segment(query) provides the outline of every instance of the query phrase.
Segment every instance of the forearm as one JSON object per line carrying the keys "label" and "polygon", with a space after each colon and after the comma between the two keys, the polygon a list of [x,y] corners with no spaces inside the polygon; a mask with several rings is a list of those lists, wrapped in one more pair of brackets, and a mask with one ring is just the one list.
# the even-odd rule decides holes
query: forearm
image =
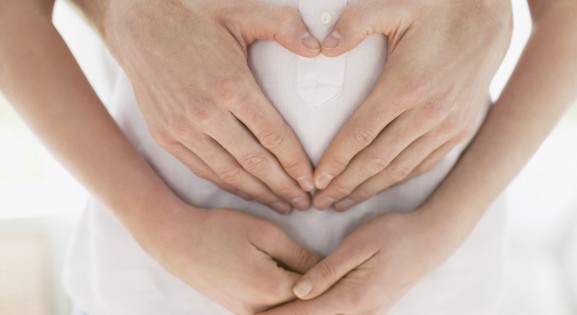
{"label": "forearm", "polygon": [[470,230],[486,210],[520,171],[546,138],[576,96],[574,88],[577,84],[577,39],[574,34],[577,24],[577,6],[568,1],[563,5],[552,6],[540,14],[536,14],[534,31],[516,69],[501,96],[489,113],[484,124],[476,137],[453,170],[427,203],[429,209],[440,211],[462,223],[464,233]]}
{"label": "forearm", "polygon": [[179,202],[159,177],[134,149],[112,119],[91,88],[62,39],[50,22],[50,16],[47,12],[25,9],[22,15],[8,14],[0,20],[0,58],[3,62],[0,77],[0,87],[24,119],[47,146],[89,190],[93,194],[112,209],[137,237],[144,236],[149,229],[162,224]]}

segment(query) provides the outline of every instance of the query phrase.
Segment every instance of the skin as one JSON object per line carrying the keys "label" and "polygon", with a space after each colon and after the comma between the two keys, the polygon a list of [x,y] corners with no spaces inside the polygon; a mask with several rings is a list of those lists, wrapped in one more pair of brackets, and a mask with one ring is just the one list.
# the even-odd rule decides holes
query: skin
{"label": "skin", "polygon": [[237,1],[223,0],[179,1],[91,1],[75,0],[98,27],[109,48],[132,82],[138,103],[154,139],[165,149],[185,164],[197,175],[213,182],[223,189],[249,200],[254,200],[266,205],[281,213],[289,213],[293,207],[304,211],[310,207],[310,196],[305,192],[313,189],[311,164],[294,133],[260,90],[247,64],[247,46],[256,40],[275,40],[293,53],[306,57],[314,57],[320,53],[320,44],[307,30],[296,8],[266,4],[256,0]]}
{"label": "skin", "polygon": [[489,113],[480,131],[451,173],[426,203],[414,212],[385,214],[361,226],[343,241],[337,250],[306,273],[295,287],[295,292],[301,299],[260,314],[275,315],[289,314],[294,315],[383,314],[420,279],[448,258],[471,232],[483,214],[532,156],[577,96],[574,88],[577,83],[577,38],[573,35],[577,25],[577,1],[529,0],[535,30],[516,69],[501,96]]}
{"label": "skin", "polygon": [[[319,261],[319,257],[290,239],[282,230],[272,223],[228,209],[214,209],[207,211],[187,205],[175,196],[161,179],[136,151],[115,123],[88,83],[66,45],[51,23],[52,1],[36,0],[0,0],[0,87],[19,113],[47,146],[90,191],[116,214],[146,252],[156,259],[170,272],[236,314],[248,315],[294,299],[292,287],[301,275]],[[277,262],[287,267],[282,269]]]}
{"label": "skin", "polygon": [[[536,26],[534,34],[518,67],[507,87],[488,117],[477,137],[449,176],[425,204],[413,213],[384,215],[360,227],[345,240],[334,254],[317,264],[318,257],[291,241],[273,224],[245,215],[235,216],[230,209],[204,211],[185,204],[176,197],[131,146],[110,117],[83,76],[64,43],[50,23],[52,1],[30,0],[13,1],[0,0],[0,87],[28,123],[59,158],[93,194],[113,210],[146,251],[164,265],[166,269],[238,314],[251,314],[291,300],[294,296],[290,290],[299,274],[309,270],[299,284],[309,280],[311,291],[305,295],[297,288],[296,293],[304,299],[269,310],[273,314],[368,314],[389,308],[399,296],[452,253],[475,225],[485,210],[518,172],[542,142],[575,96],[574,87],[577,82],[577,44],[571,32],[577,25],[575,1],[530,0]],[[212,229],[232,230],[231,220],[235,222],[235,237],[225,241],[208,236]],[[235,284],[234,288],[223,294],[213,290],[219,281]],[[195,258],[208,252],[214,255],[213,264],[196,263]],[[386,302],[379,301],[366,288],[389,293]],[[279,261],[297,272],[288,272],[271,261]],[[203,271],[191,274],[189,267],[194,264]],[[270,246],[269,239],[281,242],[281,246]],[[243,268],[235,266],[242,258]],[[53,80],[56,72],[60,80]]]}
{"label": "skin", "polygon": [[325,153],[315,171],[316,188],[323,189],[314,195],[314,206],[319,209],[333,208],[338,211],[343,211],[394,185],[404,182],[429,170],[456,145],[469,137],[481,112],[487,104],[489,85],[504,57],[511,37],[511,9],[508,1],[445,1],[365,0],[346,7],[335,27],[333,34],[323,41],[323,54],[330,56],[338,56],[354,48],[368,36],[381,33],[389,39],[387,60],[381,77],[372,92],[340,130]]}
{"label": "skin", "polygon": [[[335,28],[340,40],[337,45],[334,36],[323,39],[322,47],[308,32],[295,8],[268,4],[254,0],[233,0],[163,1],[74,0],[97,27],[134,86],[138,102],[152,134],[159,144],[188,166],[195,174],[213,182],[225,190],[267,205],[281,213],[287,213],[293,208],[305,210],[311,205],[307,190],[321,189],[314,197],[314,207],[323,210],[331,207],[343,211],[385,189],[427,171],[452,148],[470,135],[476,118],[485,105],[488,86],[506,51],[510,34],[508,0],[466,1],[456,5],[454,0],[434,1],[396,1],[365,0],[345,8]],[[314,172],[298,140],[257,86],[247,66],[245,47],[257,39],[273,39],[296,54],[312,58],[321,53],[330,57],[338,56],[352,49],[371,34],[384,34],[390,38],[389,57],[383,76],[373,92],[335,138]]]}

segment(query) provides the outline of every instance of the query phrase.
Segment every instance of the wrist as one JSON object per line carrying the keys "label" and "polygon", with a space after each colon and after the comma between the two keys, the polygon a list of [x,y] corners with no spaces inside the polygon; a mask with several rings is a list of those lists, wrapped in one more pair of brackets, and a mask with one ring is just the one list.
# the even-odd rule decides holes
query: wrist
{"label": "wrist", "polygon": [[187,235],[188,238],[197,239],[199,234],[197,232],[202,225],[202,223],[208,212],[204,209],[191,206],[187,204],[176,196],[172,195],[172,197],[160,198],[149,204],[138,209],[130,215],[132,217],[128,220],[123,220],[128,229],[142,248],[152,256],[162,255],[168,245],[179,243],[182,235]]}

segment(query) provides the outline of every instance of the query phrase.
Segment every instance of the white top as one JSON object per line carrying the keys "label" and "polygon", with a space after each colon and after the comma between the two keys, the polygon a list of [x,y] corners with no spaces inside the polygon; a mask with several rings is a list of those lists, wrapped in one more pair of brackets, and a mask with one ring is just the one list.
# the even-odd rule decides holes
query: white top
{"label": "white top", "polygon": [[[65,284],[74,301],[90,315],[126,315],[191,314],[226,315],[231,313],[209,300],[166,271],[143,251],[111,211],[92,199],[83,213],[70,249],[65,275]],[[345,56],[334,58],[319,57],[314,59],[298,57],[273,42],[257,42],[250,48],[249,57],[250,66],[262,89],[297,135],[310,158],[316,164],[338,130],[367,96],[382,71],[386,55],[386,39],[382,36],[372,36]],[[348,233],[361,223],[387,211],[408,211],[416,209],[431,193],[455,163],[465,144],[455,149],[430,172],[404,184],[390,189],[344,213],[311,210],[282,216],[265,207],[224,192],[211,183],[195,176],[180,162],[157,145],[151,137],[138,108],[128,78],[120,72],[111,106],[113,115],[135,146],[159,172],[177,193],[193,205],[208,208],[234,208],[274,222],[300,243],[325,255],[330,254]],[[491,314],[501,293],[504,219],[503,202],[499,200],[489,211],[462,247],[444,264],[416,285],[388,314],[396,315],[451,314],[459,315]],[[322,40],[331,30],[347,0],[269,0],[269,2],[298,6],[305,22],[313,35]]]}

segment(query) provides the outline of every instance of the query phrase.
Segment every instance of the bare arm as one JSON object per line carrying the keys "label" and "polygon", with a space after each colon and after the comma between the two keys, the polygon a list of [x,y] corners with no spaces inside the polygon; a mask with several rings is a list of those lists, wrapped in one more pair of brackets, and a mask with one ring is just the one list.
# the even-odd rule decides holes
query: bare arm
{"label": "bare arm", "polygon": [[[215,301],[238,314],[247,315],[295,299],[291,289],[301,273],[306,272],[317,260],[316,256],[293,241],[274,224],[236,211],[221,209],[207,211],[189,206],[176,197],[153,170],[136,151],[112,119],[88,83],[64,42],[51,23],[53,1],[33,0],[0,0],[0,87],[27,123],[68,169],[87,187],[89,191],[115,213],[143,248],[170,272]],[[281,261],[296,272],[290,272],[277,266],[276,261]]]}
{"label": "bare arm", "polygon": [[577,85],[577,38],[574,31],[577,27],[577,2],[569,0],[530,0],[530,4],[534,25],[534,31],[517,67],[502,95],[490,112],[479,133],[453,170],[428,201],[419,210],[408,213],[392,213],[381,216],[360,227],[347,238],[336,251],[308,272],[295,288],[295,293],[303,299],[272,310],[266,314],[315,314],[358,313],[367,314],[388,309],[408,290],[429,272],[444,261],[456,250],[478,222],[483,214],[533,155],[577,95],[575,89]]}

